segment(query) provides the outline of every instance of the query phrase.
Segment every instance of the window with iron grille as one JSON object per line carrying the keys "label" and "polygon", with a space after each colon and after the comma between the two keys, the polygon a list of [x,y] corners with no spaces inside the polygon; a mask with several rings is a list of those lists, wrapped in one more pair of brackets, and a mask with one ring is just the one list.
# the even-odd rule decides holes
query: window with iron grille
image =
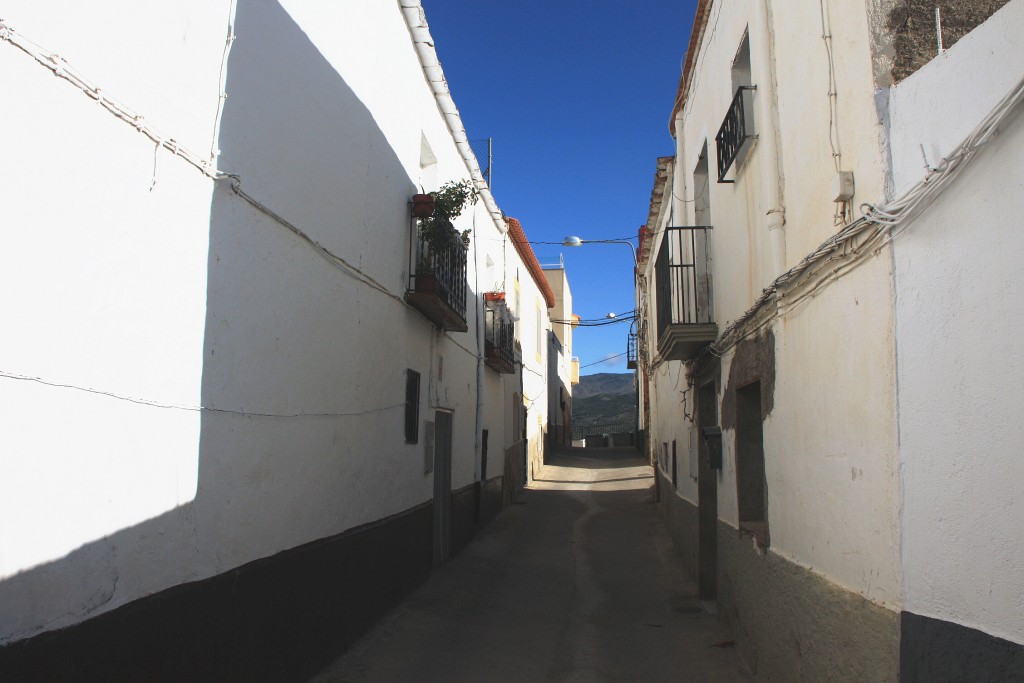
{"label": "window with iron grille", "polygon": [[418,442],[418,426],[419,404],[420,382],[420,373],[411,369],[407,369],[405,416],[405,437],[406,443],[414,444]]}
{"label": "window with iron grille", "polygon": [[724,120],[716,136],[719,183],[730,183],[735,181],[726,179],[726,174],[735,163],[738,167],[749,150],[752,142],[756,137],[754,121],[753,94],[756,88],[752,81],[749,35],[745,34],[732,67],[731,72],[732,90],[735,94]]}

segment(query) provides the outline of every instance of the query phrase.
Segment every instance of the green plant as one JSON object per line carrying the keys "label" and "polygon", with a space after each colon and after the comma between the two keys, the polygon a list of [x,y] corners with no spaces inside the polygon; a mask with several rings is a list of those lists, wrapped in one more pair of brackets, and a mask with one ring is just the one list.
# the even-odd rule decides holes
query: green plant
{"label": "green plant", "polygon": [[454,219],[458,217],[468,205],[476,204],[478,198],[475,187],[469,179],[460,181],[448,181],[439,190],[429,193],[435,199],[433,216],[419,219],[419,234],[433,248],[439,249],[449,246],[457,240],[468,247],[470,231],[466,229],[460,233],[453,224]]}

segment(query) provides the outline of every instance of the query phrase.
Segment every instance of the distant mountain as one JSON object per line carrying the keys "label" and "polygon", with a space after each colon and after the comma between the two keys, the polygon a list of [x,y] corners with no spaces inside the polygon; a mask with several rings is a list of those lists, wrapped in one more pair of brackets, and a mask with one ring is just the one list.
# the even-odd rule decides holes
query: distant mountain
{"label": "distant mountain", "polygon": [[634,388],[634,375],[630,373],[600,373],[581,377],[580,382],[573,390],[573,420],[576,427],[604,425],[631,425],[635,423],[636,400]]}
{"label": "distant mountain", "polygon": [[634,373],[597,373],[595,374],[581,376],[579,384],[573,388],[572,394],[574,399],[585,398],[601,394],[616,395],[628,394],[632,395],[634,391]]}
{"label": "distant mountain", "polygon": [[629,426],[635,424],[636,403],[633,394],[600,394],[582,398],[573,398],[573,423],[577,426],[615,425]]}

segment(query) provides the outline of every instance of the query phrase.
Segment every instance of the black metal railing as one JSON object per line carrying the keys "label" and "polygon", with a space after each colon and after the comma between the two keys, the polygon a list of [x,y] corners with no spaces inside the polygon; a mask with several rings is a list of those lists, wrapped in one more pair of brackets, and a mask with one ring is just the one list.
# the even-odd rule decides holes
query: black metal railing
{"label": "black metal railing", "polygon": [[627,341],[627,369],[635,369],[637,366],[637,333],[629,333]]}
{"label": "black metal railing", "polygon": [[655,270],[657,301],[657,320],[659,339],[668,325],[681,324],[704,324],[714,322],[712,277],[711,226],[667,227],[656,262]]}
{"label": "black metal railing", "polygon": [[426,291],[435,293],[454,311],[464,320],[466,315],[467,250],[457,235],[443,244],[434,244],[418,235],[416,247],[415,289],[421,292]]}
{"label": "black metal railing", "polygon": [[500,364],[514,369],[515,360],[514,335],[514,322],[504,303],[497,305],[489,303],[485,309],[485,327],[484,331],[486,352],[489,360],[494,359]]}
{"label": "black metal railing", "polygon": [[725,180],[726,174],[739,155],[745,143],[755,137],[752,102],[754,98],[752,94],[757,86],[740,86],[737,90],[724,120],[716,136],[718,171],[718,182],[733,182]]}

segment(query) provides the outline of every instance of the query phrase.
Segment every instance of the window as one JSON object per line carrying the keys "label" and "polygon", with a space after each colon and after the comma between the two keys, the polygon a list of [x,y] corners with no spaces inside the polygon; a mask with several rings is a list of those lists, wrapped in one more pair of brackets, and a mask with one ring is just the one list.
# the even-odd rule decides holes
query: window
{"label": "window", "polygon": [[731,84],[734,95],[724,120],[716,136],[719,183],[731,183],[736,181],[726,179],[726,175],[731,167],[735,164],[737,168],[741,166],[756,136],[753,101],[753,93],[756,88],[752,82],[752,72],[749,39],[749,34],[745,33],[738,50],[731,69]]}
{"label": "window", "polygon": [[421,132],[420,169],[420,182],[423,191],[429,191],[437,188],[437,159],[426,137],[425,133]]}
{"label": "window", "polygon": [[765,462],[763,442],[763,425],[760,382],[755,382],[736,390],[736,469],[738,509],[740,529],[750,531],[764,548],[769,545]]}
{"label": "window", "polygon": [[733,63],[731,71],[732,87],[732,92],[734,93],[741,87],[753,85],[752,76],[751,59],[749,37],[749,33],[745,33],[742,40]]}
{"label": "window", "polygon": [[542,360],[543,344],[543,322],[541,309],[538,303],[536,307],[536,357],[538,362]]}
{"label": "window", "polygon": [[420,382],[420,373],[410,369],[407,370],[405,416],[405,437],[406,443],[413,444],[418,443],[418,424],[419,404]]}
{"label": "window", "polygon": [[698,226],[708,226],[713,225],[711,213],[711,202],[709,184],[708,151],[707,141],[705,141],[699,156],[697,164],[693,172],[693,189],[694,223]]}

